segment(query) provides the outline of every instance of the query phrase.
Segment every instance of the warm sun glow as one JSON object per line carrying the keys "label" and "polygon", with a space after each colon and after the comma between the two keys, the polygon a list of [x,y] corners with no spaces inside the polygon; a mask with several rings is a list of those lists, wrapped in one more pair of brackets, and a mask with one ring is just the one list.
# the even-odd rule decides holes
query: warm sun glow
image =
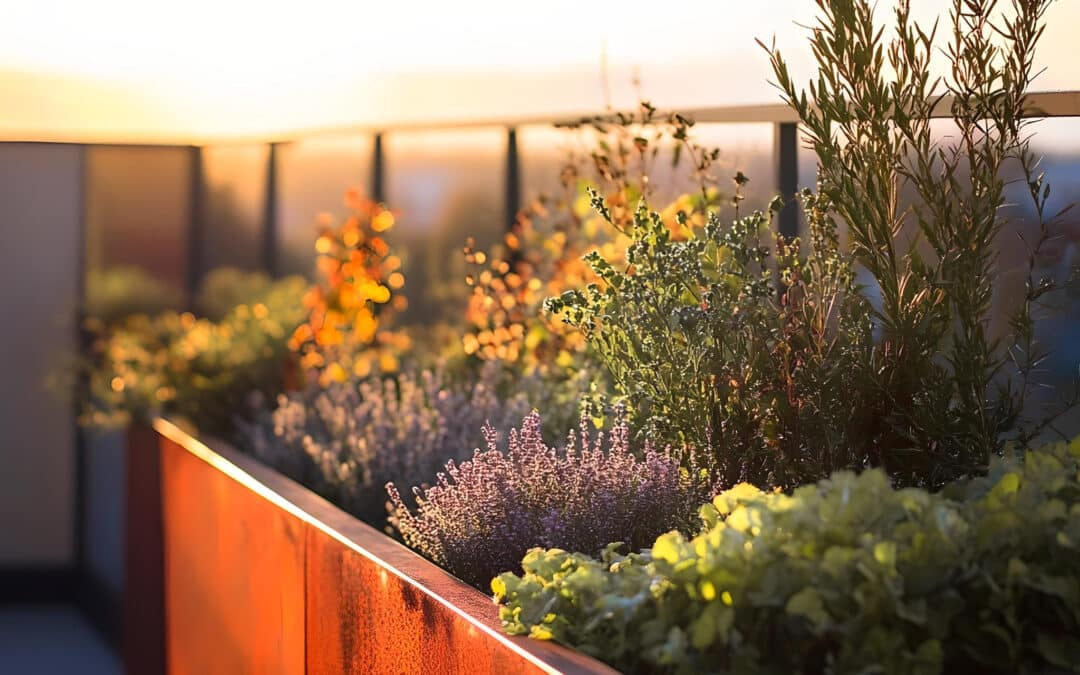
{"label": "warm sun glow", "polygon": [[[5,103],[0,109],[0,138],[67,138],[192,139],[238,135],[248,136],[331,125],[526,115],[597,110],[609,102],[626,106],[638,96],[631,82],[640,75],[643,93],[666,106],[699,106],[776,100],[766,80],[766,60],[752,39],[776,37],[797,64],[807,51],[798,23],[810,23],[814,8],[809,0],[771,0],[753,3],[694,0],[676,10],[641,0],[583,3],[573,0],[526,3],[480,0],[447,3],[413,0],[386,3],[315,0],[303,4],[202,0],[173,5],[138,0],[9,2],[0,25],[0,83]],[[1058,2],[1051,9],[1041,58],[1048,67],[1040,88],[1075,88],[1080,81],[1080,65],[1071,57],[1071,30],[1080,20],[1080,3]],[[918,16],[930,16],[946,7],[946,0],[914,2]]]}

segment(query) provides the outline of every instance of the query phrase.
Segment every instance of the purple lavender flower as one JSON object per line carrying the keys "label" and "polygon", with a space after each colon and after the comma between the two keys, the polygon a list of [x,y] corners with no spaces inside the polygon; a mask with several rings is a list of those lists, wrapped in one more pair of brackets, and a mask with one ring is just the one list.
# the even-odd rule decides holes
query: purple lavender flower
{"label": "purple lavender flower", "polygon": [[467,458],[483,439],[479,431],[486,422],[507,430],[530,409],[523,395],[501,400],[495,392],[499,374],[496,364],[484,368],[475,382],[453,386],[441,370],[424,371],[418,375],[402,374],[392,378],[348,382],[278,397],[278,407],[247,430],[252,452],[267,463],[308,486],[351,513],[375,525],[385,524],[387,500],[383,485],[390,481],[416,485],[434,475],[448,460]]}
{"label": "purple lavender flower", "polygon": [[510,431],[507,452],[500,451],[495,428],[485,425],[486,450],[477,449],[470,460],[460,463],[448,462],[431,487],[413,487],[417,508],[413,513],[393,484],[386,485],[392,505],[391,525],[398,529],[406,543],[475,586],[482,587],[501,572],[517,570],[523,555],[532,547],[559,548],[593,555],[611,542],[623,542],[633,550],[650,545],[658,535],[673,529],[691,530],[698,524],[697,509],[716,493],[711,471],[696,462],[697,453],[660,450],[647,443],[638,455],[632,453],[625,411],[619,410],[610,433],[590,431],[588,420],[583,417],[579,432],[568,436],[565,451],[547,445],[542,438],[542,419],[535,410],[525,417],[519,430]]}

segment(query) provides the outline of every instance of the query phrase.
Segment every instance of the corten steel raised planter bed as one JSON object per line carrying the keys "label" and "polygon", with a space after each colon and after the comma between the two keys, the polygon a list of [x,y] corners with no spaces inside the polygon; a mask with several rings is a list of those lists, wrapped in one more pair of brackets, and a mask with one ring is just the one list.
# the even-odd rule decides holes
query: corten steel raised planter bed
{"label": "corten steel raised planter bed", "polygon": [[615,673],[608,666],[556,644],[506,636],[499,628],[496,609],[490,598],[298,484],[226,444],[210,439],[197,439],[166,419],[153,423],[159,437],[164,560],[165,649],[168,672],[177,675],[301,673],[499,673]]}
{"label": "corten steel raised planter bed", "polygon": [[132,675],[160,675],[165,672],[164,641],[164,576],[161,482],[159,439],[154,430],[146,426],[137,425],[128,430],[125,451],[125,534],[122,646],[125,671]]}

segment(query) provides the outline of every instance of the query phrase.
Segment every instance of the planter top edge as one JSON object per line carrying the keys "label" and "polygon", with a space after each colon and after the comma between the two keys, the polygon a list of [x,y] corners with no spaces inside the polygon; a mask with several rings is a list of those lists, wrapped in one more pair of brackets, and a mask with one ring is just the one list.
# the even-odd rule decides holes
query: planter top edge
{"label": "planter top edge", "polygon": [[157,416],[151,425],[155,432],[171,441],[261,497],[351,549],[467,621],[543,671],[550,673],[613,674],[619,672],[596,660],[558,644],[507,635],[503,632],[495,615],[492,599],[388,536],[337,507],[303,486],[222,440],[211,437],[197,437],[187,424]]}

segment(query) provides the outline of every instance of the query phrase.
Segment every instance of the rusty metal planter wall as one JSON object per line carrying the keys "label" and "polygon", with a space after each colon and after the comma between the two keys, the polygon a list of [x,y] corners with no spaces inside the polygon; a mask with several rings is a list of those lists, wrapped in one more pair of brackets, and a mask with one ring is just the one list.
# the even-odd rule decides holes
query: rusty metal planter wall
{"label": "rusty metal planter wall", "polygon": [[557,645],[503,635],[490,598],[294,482],[223,443],[193,437],[168,420],[157,420],[154,425],[159,437],[164,562],[165,650],[168,672],[177,675],[268,673],[614,673],[608,666]]}

